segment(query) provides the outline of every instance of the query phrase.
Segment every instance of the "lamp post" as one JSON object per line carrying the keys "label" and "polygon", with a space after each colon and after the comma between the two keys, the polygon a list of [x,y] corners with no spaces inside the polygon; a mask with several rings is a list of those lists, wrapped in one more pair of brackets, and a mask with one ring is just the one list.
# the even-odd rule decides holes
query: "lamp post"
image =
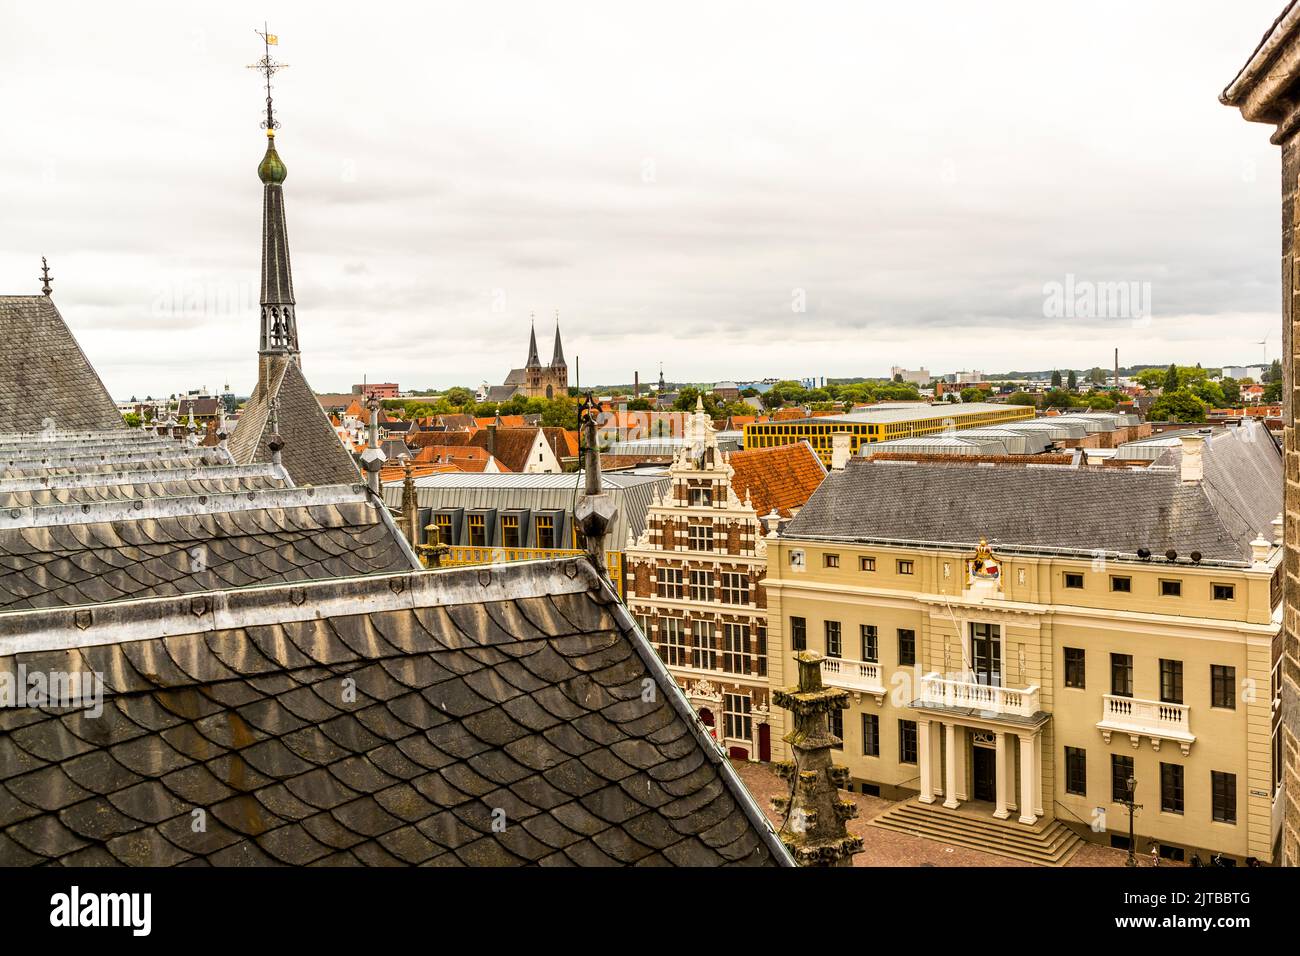
{"label": "lamp post", "polygon": [[1124,803],[1128,810],[1129,830],[1129,839],[1128,854],[1125,866],[1130,867],[1136,867],[1134,823],[1134,809],[1141,809],[1143,805],[1135,804],[1133,800],[1135,793],[1136,779],[1130,774],[1126,780],[1126,795]]}

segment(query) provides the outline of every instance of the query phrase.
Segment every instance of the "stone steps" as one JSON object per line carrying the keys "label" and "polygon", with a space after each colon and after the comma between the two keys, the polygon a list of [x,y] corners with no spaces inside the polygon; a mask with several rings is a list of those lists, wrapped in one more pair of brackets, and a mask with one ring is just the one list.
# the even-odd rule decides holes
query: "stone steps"
{"label": "stone steps", "polygon": [[923,837],[952,845],[986,852],[1037,865],[1063,867],[1083,844],[1082,839],[1060,821],[1040,819],[1032,826],[1021,824],[1014,818],[1006,820],[946,808],[937,803],[929,805],[909,800],[871,819],[870,825]]}

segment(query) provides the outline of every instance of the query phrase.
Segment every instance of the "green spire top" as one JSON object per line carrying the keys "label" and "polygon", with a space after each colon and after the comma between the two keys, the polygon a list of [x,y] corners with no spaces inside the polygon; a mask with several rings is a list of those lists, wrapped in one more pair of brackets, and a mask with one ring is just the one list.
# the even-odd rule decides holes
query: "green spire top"
{"label": "green spire top", "polygon": [[266,153],[258,168],[259,179],[265,184],[281,184],[287,176],[287,168],[279,156],[275,148],[273,133],[268,136],[268,144]]}

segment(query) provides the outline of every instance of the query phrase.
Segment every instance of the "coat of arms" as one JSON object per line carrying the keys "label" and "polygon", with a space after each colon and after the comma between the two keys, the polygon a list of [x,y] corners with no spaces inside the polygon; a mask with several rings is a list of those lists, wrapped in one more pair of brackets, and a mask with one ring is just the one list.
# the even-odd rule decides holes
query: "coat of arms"
{"label": "coat of arms", "polygon": [[1000,583],[1001,577],[1000,563],[994,556],[985,539],[981,538],[975,552],[975,557],[968,559],[969,575],[971,582],[980,581]]}

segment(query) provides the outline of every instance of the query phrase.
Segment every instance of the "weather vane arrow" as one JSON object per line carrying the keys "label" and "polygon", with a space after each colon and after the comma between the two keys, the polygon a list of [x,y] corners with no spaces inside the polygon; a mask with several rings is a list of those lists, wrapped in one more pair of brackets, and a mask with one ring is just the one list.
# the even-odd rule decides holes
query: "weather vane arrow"
{"label": "weather vane arrow", "polygon": [[266,116],[261,125],[267,130],[269,135],[273,135],[273,131],[281,125],[274,118],[271,90],[271,77],[280,70],[287,68],[288,64],[277,62],[271,56],[269,47],[273,45],[278,45],[278,36],[269,32],[265,24],[263,31],[253,31],[264,40],[264,56],[257,62],[248,66],[248,68],[257,70],[265,75],[266,95]]}

